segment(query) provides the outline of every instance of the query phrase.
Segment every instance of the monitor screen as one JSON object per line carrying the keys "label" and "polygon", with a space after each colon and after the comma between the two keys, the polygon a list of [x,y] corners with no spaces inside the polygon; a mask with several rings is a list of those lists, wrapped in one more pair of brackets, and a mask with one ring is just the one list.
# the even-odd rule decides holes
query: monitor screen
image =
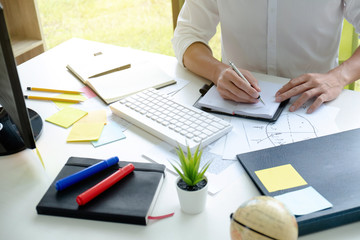
{"label": "monitor screen", "polygon": [[4,12],[2,5],[0,3],[0,155],[6,155],[18,152],[27,148],[35,149],[35,138],[40,135],[42,127],[42,120],[38,114],[32,110],[26,108],[25,102],[20,82],[9,36],[5,19]]}

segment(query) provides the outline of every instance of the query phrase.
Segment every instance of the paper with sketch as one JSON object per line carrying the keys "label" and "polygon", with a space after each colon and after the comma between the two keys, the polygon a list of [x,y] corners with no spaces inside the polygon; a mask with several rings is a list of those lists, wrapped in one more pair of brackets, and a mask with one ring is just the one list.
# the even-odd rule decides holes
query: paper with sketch
{"label": "paper with sketch", "polygon": [[279,107],[280,103],[275,102],[275,93],[280,89],[282,85],[277,83],[266,81],[267,78],[274,77],[262,74],[256,74],[261,90],[260,94],[262,99],[265,103],[265,106],[261,101],[255,104],[242,103],[238,103],[233,101],[223,99],[220,95],[215,85],[211,87],[209,91],[199,100],[197,104],[202,107],[208,108],[212,110],[212,111],[216,111],[234,115],[248,116],[262,118],[271,119],[275,114]]}
{"label": "paper with sketch", "polygon": [[[236,159],[237,154],[258,150],[281,145],[309,139],[334,133],[339,131],[336,124],[335,119],[339,111],[339,108],[330,107],[325,104],[323,105],[312,114],[307,114],[306,110],[311,102],[309,102],[295,112],[289,112],[287,107],[276,122],[268,123],[261,121],[224,116],[222,118],[227,120],[233,127],[232,131],[226,135],[226,141],[224,145],[223,156],[224,159]],[[289,105],[296,100],[295,98],[290,101]]]}

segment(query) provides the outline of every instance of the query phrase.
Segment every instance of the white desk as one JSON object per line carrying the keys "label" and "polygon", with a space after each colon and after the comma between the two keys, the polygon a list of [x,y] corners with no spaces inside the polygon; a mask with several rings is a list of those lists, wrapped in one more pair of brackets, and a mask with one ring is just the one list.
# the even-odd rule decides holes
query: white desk
{"label": "white desk", "polygon": [[[152,215],[159,215],[174,211],[176,215],[167,219],[151,222],[148,226],[143,226],[49,216],[37,215],[35,207],[64,164],[70,156],[77,156],[99,158],[107,158],[115,155],[119,156],[120,160],[145,161],[139,150],[161,142],[160,140],[135,127],[130,128],[126,133],[127,138],[95,149],[91,144],[83,143],[67,144],[65,139],[70,131],[44,121],[43,132],[37,143],[46,166],[45,171],[32,150],[26,150],[16,154],[0,158],[0,239],[118,239],[167,239],[230,239],[229,232],[229,215],[243,202],[259,194],[254,185],[246,174],[239,174],[239,178],[233,179],[233,183],[215,196],[209,196],[206,210],[201,214],[192,216],[182,213],[178,202],[175,187],[175,177],[172,173],[167,174],[164,185]],[[72,39],[19,66],[18,70],[24,90],[27,85],[58,88],[65,86],[70,88],[79,89],[82,85],[65,69],[68,59],[76,57],[77,52],[94,51],[105,48],[109,48],[122,53],[127,49],[78,39]],[[174,97],[191,105],[199,96],[198,90],[206,81],[190,73],[179,66],[175,58],[171,57],[134,50],[130,51],[132,57],[143,59],[151,59],[165,70],[168,74],[190,80],[189,84]],[[344,91],[339,98],[328,105],[342,108],[335,121],[340,130],[345,130],[360,127],[360,93],[349,91]],[[299,239],[354,239],[360,235],[360,222],[304,236]],[[28,100],[27,105],[38,112],[43,119],[58,111],[53,103],[40,101]],[[109,109],[103,103],[101,107]]]}

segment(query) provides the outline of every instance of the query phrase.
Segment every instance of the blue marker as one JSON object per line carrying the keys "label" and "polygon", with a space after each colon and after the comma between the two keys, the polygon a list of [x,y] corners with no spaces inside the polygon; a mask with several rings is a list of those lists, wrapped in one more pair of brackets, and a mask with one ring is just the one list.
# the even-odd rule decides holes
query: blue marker
{"label": "blue marker", "polygon": [[102,161],[87,168],[57,181],[55,185],[56,189],[59,191],[63,190],[68,187],[99,172],[109,167],[118,163],[119,162],[119,158],[115,156],[107,160]]}

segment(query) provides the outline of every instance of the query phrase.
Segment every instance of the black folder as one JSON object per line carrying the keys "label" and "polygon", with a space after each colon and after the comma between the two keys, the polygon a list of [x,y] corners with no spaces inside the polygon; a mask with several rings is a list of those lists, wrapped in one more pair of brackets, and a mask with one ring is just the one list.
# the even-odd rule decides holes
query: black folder
{"label": "black folder", "polygon": [[[296,217],[299,228],[299,235],[302,235],[342,225],[360,220],[360,192],[359,188],[360,182],[360,129],[356,129],[335,134],[289,144],[262,150],[237,155],[238,159],[262,194],[270,196],[274,196],[311,186],[329,201],[333,204],[332,208]],[[309,185],[269,193],[254,172],[260,170],[282,165],[291,164]]]}
{"label": "black folder", "polygon": [[93,186],[129,163],[121,161],[116,165],[106,169],[62,191],[56,191],[55,184],[56,181],[101,161],[100,159],[71,157],[69,159],[36,207],[38,214],[50,215],[67,217],[106,221],[143,225],[147,224],[148,216],[152,211],[161,188],[165,174],[165,165],[154,163],[147,163],[131,162],[135,167],[134,171],[88,203],[83,206],[78,206],[76,199],[78,195]]}

